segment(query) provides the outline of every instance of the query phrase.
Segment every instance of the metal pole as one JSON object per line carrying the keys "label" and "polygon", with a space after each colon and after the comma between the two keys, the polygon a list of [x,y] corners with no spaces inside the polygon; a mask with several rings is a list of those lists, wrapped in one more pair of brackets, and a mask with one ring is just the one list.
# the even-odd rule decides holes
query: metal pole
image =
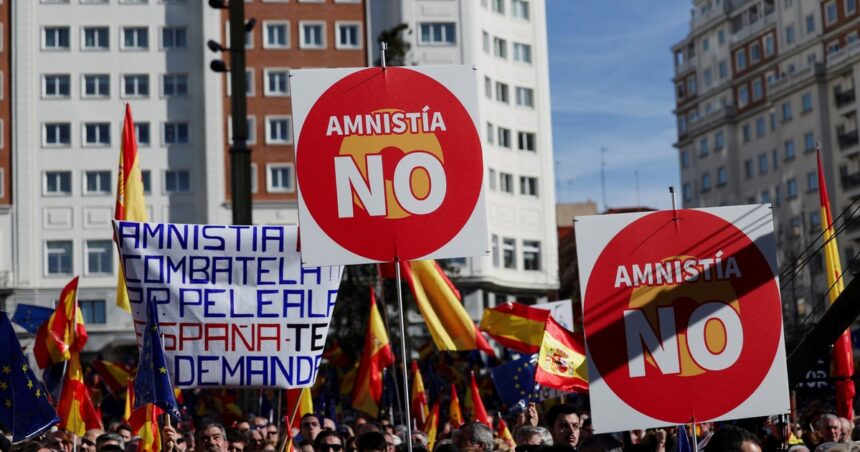
{"label": "metal pole", "polygon": [[251,166],[250,150],[247,145],[248,134],[247,124],[246,74],[245,51],[245,32],[244,1],[232,1],[229,3],[230,37],[231,41],[230,62],[232,144],[229,149],[231,166],[231,193],[232,221],[234,225],[252,225],[252,213],[251,182],[250,178]]}
{"label": "metal pole", "polygon": [[406,421],[407,435],[406,444],[407,442],[407,452],[413,452],[411,436],[412,436],[412,425],[410,409],[411,405],[410,400],[408,378],[406,345],[405,334],[406,336],[404,316],[405,318],[403,299],[402,295],[400,263],[399,258],[395,258],[395,271],[399,314],[400,330],[401,334],[400,341],[402,365],[402,371],[404,394],[404,413]]}
{"label": "metal pole", "polygon": [[695,419],[694,417],[691,426],[691,435],[693,440],[692,443],[693,448],[693,452],[699,452],[699,448],[698,441],[696,434],[696,426]]}

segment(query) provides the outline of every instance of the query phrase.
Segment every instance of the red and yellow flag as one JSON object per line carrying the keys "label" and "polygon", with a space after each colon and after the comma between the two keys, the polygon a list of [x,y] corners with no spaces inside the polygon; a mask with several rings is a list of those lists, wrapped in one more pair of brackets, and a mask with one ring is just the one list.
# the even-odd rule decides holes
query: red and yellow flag
{"label": "red and yellow flag", "polygon": [[512,451],[516,446],[515,441],[504,419],[501,415],[501,413],[497,413],[497,418],[498,424],[497,429],[498,437],[502,439],[509,447]]}
{"label": "red and yellow flag", "polygon": [[569,392],[588,392],[588,380],[584,342],[581,334],[572,333],[560,325],[553,317],[549,316],[546,325],[535,372],[535,382],[548,387]]}
{"label": "red and yellow flag", "polygon": [[105,360],[95,360],[92,364],[96,371],[112,394],[116,395],[125,389],[129,380],[134,376],[135,372],[127,366],[121,363],[113,362]]}
{"label": "red and yellow flag", "polygon": [[137,450],[141,452],[160,452],[162,448],[161,441],[161,434],[158,422],[158,417],[165,412],[162,409],[151,403],[147,403],[146,405],[135,410],[128,422],[132,429],[135,435],[140,437]]}
{"label": "red and yellow flag", "polygon": [[497,306],[491,309],[485,309],[480,325],[480,329],[488,334],[495,340],[505,347],[524,353],[534,354],[538,352],[542,340],[544,327],[550,311],[531,307],[520,303],[512,303],[508,302]]}
{"label": "red and yellow flag", "polygon": [[438,399],[433,405],[427,422],[425,426],[424,430],[428,437],[428,451],[433,451],[436,440],[438,429],[440,403]]}
{"label": "red and yellow flag", "polygon": [[371,303],[368,324],[368,331],[361,360],[356,375],[355,383],[352,393],[352,407],[374,417],[378,416],[379,406],[383,390],[382,373],[383,369],[394,364],[394,357],[387,333],[382,318],[377,309],[375,295],[371,289]]}
{"label": "red and yellow flag", "polygon": [[88,338],[83,321],[83,316],[77,303],[78,276],[76,276],[63,288],[55,311],[46,322],[41,325],[37,332],[33,350],[39,367],[41,368],[70,359],[73,352],[78,352],[82,350]]}
{"label": "red and yellow flag", "polygon": [[127,423],[129,423],[133,412],[135,394],[134,396],[134,379],[132,378],[127,381],[126,386],[126,394],[124,412],[123,420]]}
{"label": "red and yellow flag", "polygon": [[472,320],[461,302],[460,294],[435,261],[431,260],[401,262],[401,268],[415,298],[430,333],[438,349],[446,351],[480,350],[493,355],[493,351]]}
{"label": "red and yellow flag", "polygon": [[454,384],[451,384],[451,395],[449,411],[449,421],[453,428],[458,428],[464,424],[464,420],[460,406],[459,400],[456,388]]}
{"label": "red and yellow flag", "polygon": [[287,389],[286,394],[286,411],[285,416],[288,416],[288,424],[293,428],[300,428],[300,424],[301,420],[304,415],[313,413],[313,404],[310,386],[303,388],[295,388]]}
{"label": "red and yellow flag", "polygon": [[474,372],[471,372],[471,382],[470,386],[471,390],[472,406],[472,420],[478,422],[482,423],[488,427],[492,428],[488,414],[482,401]]}
{"label": "red and yellow flag", "polygon": [[411,412],[412,416],[416,421],[419,429],[423,429],[424,425],[428,421],[429,413],[429,406],[423,380],[417,361],[413,360],[411,364],[412,376],[411,401]]}
{"label": "red and yellow flag", "polygon": [[[819,151],[817,155],[818,173],[818,181],[821,209],[821,222],[824,244],[824,253],[828,287],[829,287],[828,297],[832,305],[844,289],[844,282],[841,277],[842,269],[834,228],[832,215]],[[852,379],[854,372],[853,353],[849,329],[845,330],[834,344],[832,352],[832,375],[835,379],[837,414],[848,419],[854,419],[853,401],[856,392],[854,383]]]}
{"label": "red and yellow flag", "polygon": [[60,418],[59,428],[63,429],[79,436],[83,436],[88,429],[102,428],[102,421],[94,406],[88,389],[85,383],[78,352],[73,351],[69,360],[62,388],[62,392],[57,408],[57,412]]}
{"label": "red and yellow flag", "polygon": [[[125,115],[122,133],[118,175],[117,195],[114,219],[144,222],[148,218],[144,196],[143,182],[139,162],[136,133],[132,117],[130,105],[126,103]],[[119,267],[116,298],[117,306],[128,312],[131,312],[122,266]]]}

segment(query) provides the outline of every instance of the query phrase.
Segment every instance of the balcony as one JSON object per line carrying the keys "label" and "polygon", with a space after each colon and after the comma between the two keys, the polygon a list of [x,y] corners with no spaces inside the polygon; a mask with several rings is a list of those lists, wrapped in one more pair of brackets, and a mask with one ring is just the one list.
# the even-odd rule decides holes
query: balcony
{"label": "balcony", "polygon": [[855,91],[852,87],[850,90],[840,91],[834,91],[835,99],[835,103],[837,108],[841,108],[847,105],[854,103],[856,96]]}
{"label": "balcony", "polygon": [[858,135],[858,130],[854,129],[856,130],[850,131],[838,131],[837,133],[838,143],[841,150],[848,148],[857,144],[860,139],[860,135]]}
{"label": "balcony", "polygon": [[849,190],[855,188],[860,187],[860,172],[855,172],[853,173],[845,174],[841,175],[841,185],[844,190]]}
{"label": "balcony", "polygon": [[860,52],[860,41],[854,41],[842,48],[834,52],[829,53],[826,57],[826,65],[828,70],[832,69],[836,66],[848,61],[853,61],[853,57],[857,56]]}

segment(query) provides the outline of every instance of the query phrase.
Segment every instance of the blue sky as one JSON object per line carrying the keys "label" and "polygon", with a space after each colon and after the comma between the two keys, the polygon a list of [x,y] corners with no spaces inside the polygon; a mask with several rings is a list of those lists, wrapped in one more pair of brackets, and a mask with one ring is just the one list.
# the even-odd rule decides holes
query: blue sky
{"label": "blue sky", "polygon": [[558,202],[596,201],[602,209],[600,174],[600,148],[606,147],[606,200],[610,208],[637,205],[636,175],[638,170],[639,204],[668,209],[671,205],[667,186],[679,184],[677,151],[671,146],[676,137],[675,121],[671,112],[674,105],[672,78],[673,70],[670,47],[687,34],[691,2],[680,0],[547,0],[548,36],[554,149],[556,164],[556,196]]}

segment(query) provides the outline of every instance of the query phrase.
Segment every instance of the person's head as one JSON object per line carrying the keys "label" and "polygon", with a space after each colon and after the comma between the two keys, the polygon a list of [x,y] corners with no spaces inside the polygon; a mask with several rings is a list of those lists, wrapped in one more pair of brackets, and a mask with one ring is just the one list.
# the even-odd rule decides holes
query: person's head
{"label": "person's head", "polygon": [[400,443],[399,439],[391,432],[385,431],[383,434],[386,441],[387,447],[386,452],[395,452],[396,446]]}
{"label": "person's head", "polygon": [[819,419],[818,424],[819,434],[821,437],[823,442],[834,442],[839,441],[842,435],[842,425],[838,417],[832,414],[825,414]]}
{"label": "person's head", "polygon": [[578,443],[581,425],[579,417],[574,407],[568,404],[561,404],[551,407],[546,416],[547,424],[553,437],[554,445],[576,447]]}
{"label": "person's head", "polygon": [[596,435],[590,435],[588,438],[584,439],[579,449],[580,452],[621,452],[623,445],[622,443],[609,434],[600,434]]}
{"label": "person's head", "polygon": [[429,440],[428,436],[425,432],[418,430],[414,430],[412,433],[411,440],[413,445],[418,444],[422,444],[425,448],[429,445]]}
{"label": "person's head", "polygon": [[360,434],[356,439],[356,448],[357,452],[385,452],[387,449],[387,443],[383,434],[377,431],[370,431]]}
{"label": "person's head", "polygon": [[314,452],[314,449],[313,442],[305,439],[300,442],[298,446],[298,450],[301,452]]}
{"label": "person's head", "polygon": [[368,432],[377,432],[382,433],[383,431],[381,425],[375,422],[366,421],[366,422],[360,425],[357,430],[357,436]]}
{"label": "person's head", "polygon": [[302,416],[300,424],[300,431],[303,438],[312,441],[314,441],[316,437],[322,430],[322,424],[319,417],[313,414],[309,413]]}
{"label": "person's head", "polygon": [[268,424],[268,419],[264,417],[260,416],[256,416],[252,419],[251,426],[252,428],[256,429],[265,430],[265,429]]}
{"label": "person's head", "polygon": [[250,431],[251,426],[250,422],[246,421],[241,421],[236,424],[236,429],[241,433],[245,434],[249,431]]}
{"label": "person's head", "polygon": [[317,452],[343,452],[345,444],[342,437],[336,432],[329,430],[324,430],[319,433],[314,441],[314,450]]}
{"label": "person's head", "polygon": [[841,430],[842,436],[840,440],[842,442],[851,442],[851,434],[854,427],[853,422],[846,418],[840,417]]}
{"label": "person's head", "polygon": [[245,434],[243,433],[238,429],[232,429],[227,432],[227,448],[229,452],[244,452],[246,445],[247,440]]}
{"label": "person's head", "polygon": [[549,446],[553,445],[553,439],[548,429],[538,426],[533,426],[525,425],[516,430],[516,434],[515,441],[518,446]]}
{"label": "person's head", "polygon": [[[277,444],[279,437],[279,433],[278,426],[273,423],[268,423],[265,432],[265,441],[270,443]],[[306,438],[309,440],[311,438]]]}
{"label": "person's head", "polygon": [[59,451],[71,452],[73,448],[71,435],[62,430],[56,430],[49,435],[45,442],[46,447]]}
{"label": "person's head", "polygon": [[85,433],[81,440],[81,448],[82,452],[96,452],[96,441],[98,437],[104,433],[104,431],[100,429],[88,429]]}
{"label": "person's head", "polygon": [[116,429],[116,433],[120,434],[126,443],[130,441],[133,435],[133,431],[131,427],[127,424],[119,424]]}
{"label": "person's head", "polygon": [[198,430],[198,437],[196,442],[197,446],[197,450],[209,452],[227,452],[228,448],[228,445],[225,428],[220,424],[216,423],[211,423],[203,426]]}
{"label": "person's head", "polygon": [[322,429],[325,430],[332,430],[332,431],[336,430],[336,424],[334,420],[328,417],[324,417],[322,423]]}
{"label": "person's head", "polygon": [[101,451],[104,446],[110,445],[114,445],[124,450],[125,448],[125,443],[122,437],[117,433],[110,432],[99,435],[96,439],[96,450]]}
{"label": "person's head", "polygon": [[454,438],[454,443],[459,449],[476,448],[481,451],[490,452],[493,450],[493,433],[490,428],[483,424],[478,422],[470,422],[459,429]]}
{"label": "person's head", "polygon": [[731,452],[761,452],[761,446],[757,438],[750,432],[742,428],[730,425],[726,425],[717,430],[711,438],[707,445],[707,450]]}

